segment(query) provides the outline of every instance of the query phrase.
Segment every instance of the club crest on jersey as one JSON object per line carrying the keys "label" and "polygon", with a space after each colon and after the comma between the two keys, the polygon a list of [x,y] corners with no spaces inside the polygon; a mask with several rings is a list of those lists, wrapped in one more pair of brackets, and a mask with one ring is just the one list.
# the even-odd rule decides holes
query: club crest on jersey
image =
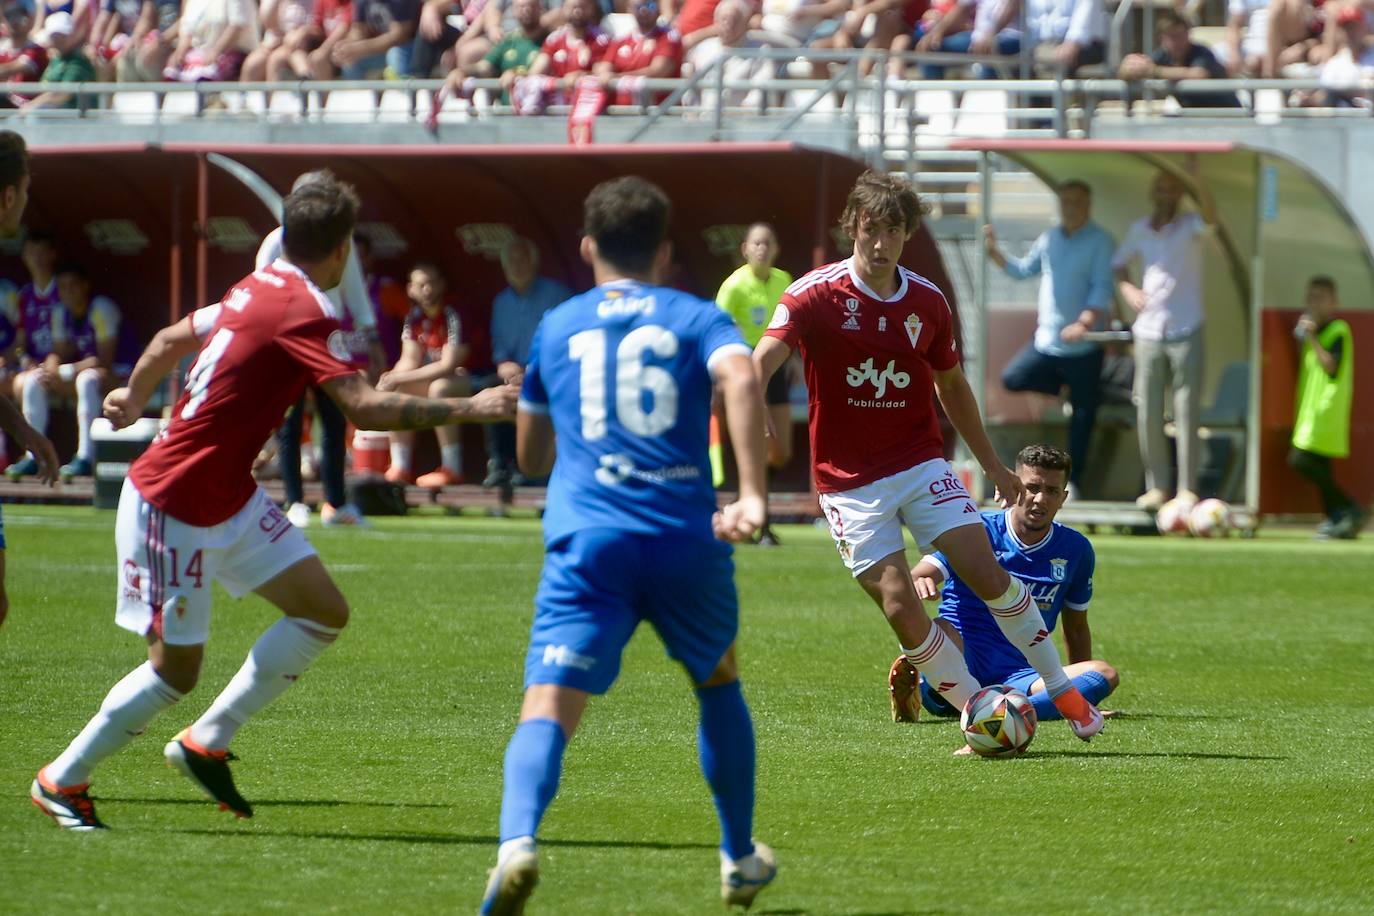
{"label": "club crest on jersey", "polygon": [[327,340],[327,348],[334,357],[342,362],[349,363],[352,359],[352,354],[345,333],[340,329],[336,329],[329,336]]}
{"label": "club crest on jersey", "polygon": [[908,315],[904,322],[904,326],[906,333],[913,348],[917,347],[919,338],[923,327],[923,323],[917,315],[913,313]]}
{"label": "club crest on jersey", "polygon": [[1067,559],[1063,558],[1054,558],[1049,561],[1052,579],[1057,582],[1062,582],[1066,580],[1067,574]]}
{"label": "club crest on jersey", "polygon": [[861,330],[859,323],[854,315],[850,315],[845,322],[841,325],[841,329],[848,330]]}
{"label": "club crest on jersey", "polygon": [[845,309],[852,315],[857,313],[860,306],[859,300],[852,298],[845,299]]}

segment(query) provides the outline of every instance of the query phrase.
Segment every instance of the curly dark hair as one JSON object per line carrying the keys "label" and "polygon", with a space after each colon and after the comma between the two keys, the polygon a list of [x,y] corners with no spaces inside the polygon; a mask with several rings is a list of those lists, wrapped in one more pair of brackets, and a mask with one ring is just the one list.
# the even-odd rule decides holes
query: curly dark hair
{"label": "curly dark hair", "polygon": [[1062,470],[1067,478],[1072,472],[1072,462],[1068,452],[1053,446],[1042,444],[1033,444],[1025,447],[1018,452],[1016,459],[1016,465],[1034,468],[1042,470]]}

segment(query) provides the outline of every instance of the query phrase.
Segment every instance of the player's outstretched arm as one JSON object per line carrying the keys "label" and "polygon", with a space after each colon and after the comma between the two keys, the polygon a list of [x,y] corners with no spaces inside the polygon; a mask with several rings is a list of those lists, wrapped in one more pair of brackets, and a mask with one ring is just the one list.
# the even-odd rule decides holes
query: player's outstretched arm
{"label": "player's outstretched arm", "polygon": [[[753,351],[752,361],[761,389],[765,390],[772,377],[787,361],[791,355],[791,347],[780,339],[764,336]],[[768,438],[777,439],[777,432],[773,427],[771,412],[765,410],[763,414],[763,428]]]}
{"label": "player's outstretched arm", "polygon": [[556,439],[551,419],[545,414],[530,412],[521,408],[516,417],[517,439],[517,463],[522,474],[535,479],[547,476],[551,472],[556,459]]}
{"label": "player's outstretched arm", "polygon": [[1024,487],[1017,476],[1000,461],[985,430],[977,401],[960,367],[956,365],[949,369],[934,371],[933,375],[936,391],[946,414],[979,463],[984,473],[994,484],[998,501],[1005,507],[1018,503]]}
{"label": "player's outstretched arm", "polygon": [[159,331],[139,358],[126,386],[114,389],[105,397],[104,413],[116,429],[126,427],[141,417],[145,406],[162,381],[176,366],[179,361],[197,350],[201,343],[194,333],[192,320],[184,319]]}
{"label": "player's outstretched arm", "polygon": [[929,556],[924,556],[912,570],[911,575],[918,597],[924,600],[934,600],[939,598],[939,588],[945,578],[943,569]]}
{"label": "player's outstretched arm", "polygon": [[[764,524],[766,517],[766,449],[763,433],[766,412],[763,402],[762,388],[750,357],[742,353],[723,358],[715,366],[714,375],[723,392],[726,421],[739,472],[740,488],[737,501],[724,507],[714,520],[717,537],[728,540],[743,540],[749,538]],[[787,347],[779,342],[784,352]]]}
{"label": "player's outstretched arm", "polygon": [[378,392],[360,373],[328,379],[322,386],[350,420],[360,429],[381,430],[430,428],[463,421],[486,421],[509,420],[514,414],[518,391],[513,386],[501,385],[481,391],[471,397],[435,399],[390,392]]}
{"label": "player's outstretched arm", "polygon": [[1086,610],[1076,610],[1066,607],[1062,611],[1060,617],[1068,664],[1086,662],[1092,659],[1092,638]]}
{"label": "player's outstretched arm", "polygon": [[57,479],[59,462],[54,447],[49,439],[37,431],[27,422],[19,408],[7,398],[0,397],[0,427],[9,437],[34,455],[38,468],[38,477],[41,483],[52,485]]}

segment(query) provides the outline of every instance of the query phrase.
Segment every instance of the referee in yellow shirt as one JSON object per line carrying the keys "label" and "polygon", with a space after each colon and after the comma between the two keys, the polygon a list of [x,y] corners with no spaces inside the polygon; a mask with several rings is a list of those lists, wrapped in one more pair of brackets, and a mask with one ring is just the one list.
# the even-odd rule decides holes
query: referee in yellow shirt
{"label": "referee in yellow shirt", "polygon": [[[783,293],[793,280],[790,274],[774,266],[781,249],[772,225],[760,222],[750,226],[741,247],[744,264],[723,281],[716,297],[718,306],[732,316],[751,348],[757,346]],[[775,435],[769,440],[769,468],[781,468],[790,461],[792,449],[792,425],[790,400],[791,374],[787,365],[770,379],[765,396]],[[776,546],[779,542],[766,522],[757,543],[766,546]]]}

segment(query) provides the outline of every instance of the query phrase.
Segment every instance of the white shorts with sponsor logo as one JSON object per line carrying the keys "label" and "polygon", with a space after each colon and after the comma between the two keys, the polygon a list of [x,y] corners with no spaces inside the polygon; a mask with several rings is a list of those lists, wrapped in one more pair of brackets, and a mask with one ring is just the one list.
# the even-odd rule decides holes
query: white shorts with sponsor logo
{"label": "white shorts with sponsor logo", "polygon": [[132,481],[125,479],[116,520],[116,540],[119,575],[116,624],[141,635],[156,633],[166,644],[197,645],[208,641],[212,582],[218,581],[235,597],[242,597],[302,560],[315,555],[315,551],[300,529],[295,528],[260,487],[240,511],[224,522],[211,527],[197,527],[180,522],[144,500]]}
{"label": "white shorts with sponsor logo", "polygon": [[981,524],[980,514],[964,486],[947,461],[940,457],[852,490],[819,494],[820,506],[842,558],[854,577],[858,577],[881,559],[904,549],[903,526],[909,529],[919,545],[928,545],[945,532],[964,525]]}

